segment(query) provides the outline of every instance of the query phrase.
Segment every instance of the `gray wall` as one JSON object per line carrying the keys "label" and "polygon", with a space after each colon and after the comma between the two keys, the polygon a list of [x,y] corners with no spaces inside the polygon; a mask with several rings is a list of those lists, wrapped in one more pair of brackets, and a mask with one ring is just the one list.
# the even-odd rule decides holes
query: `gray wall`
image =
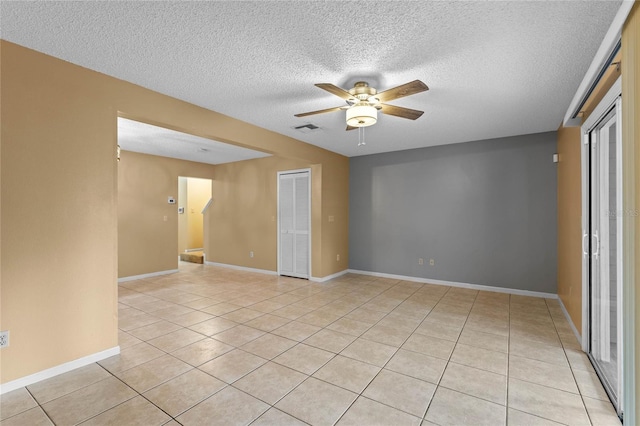
{"label": "gray wall", "polygon": [[[557,171],[551,157],[556,150],[556,132],[543,133],[355,157],[350,158],[349,268],[353,269],[441,280],[553,293],[557,293]],[[426,259],[423,266],[417,265],[420,257]],[[436,262],[434,266],[428,265],[431,258]]]}

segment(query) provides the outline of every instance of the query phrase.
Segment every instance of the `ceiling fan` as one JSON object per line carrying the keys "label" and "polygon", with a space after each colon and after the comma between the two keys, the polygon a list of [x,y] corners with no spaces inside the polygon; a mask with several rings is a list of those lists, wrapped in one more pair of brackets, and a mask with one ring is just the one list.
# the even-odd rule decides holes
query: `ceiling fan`
{"label": "ceiling fan", "polygon": [[323,113],[346,110],[346,116],[347,130],[352,130],[361,127],[366,127],[377,123],[377,111],[390,115],[415,120],[422,115],[423,111],[390,105],[384,102],[415,94],[428,90],[428,86],[418,79],[414,81],[380,92],[363,81],[356,82],[353,88],[348,91],[329,83],[320,83],[314,85],[345,100],[348,105],[298,114],[294,116],[301,117]]}

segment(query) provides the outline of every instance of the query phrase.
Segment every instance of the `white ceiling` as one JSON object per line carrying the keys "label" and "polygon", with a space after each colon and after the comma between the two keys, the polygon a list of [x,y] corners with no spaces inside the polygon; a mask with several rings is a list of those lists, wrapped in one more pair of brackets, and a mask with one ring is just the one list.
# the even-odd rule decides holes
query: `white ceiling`
{"label": "white ceiling", "polygon": [[[556,130],[621,2],[617,1],[434,1],[329,1],[87,2],[1,2],[0,34],[2,38],[304,141],[350,156]],[[302,118],[293,117],[297,113],[343,105],[343,100],[315,87],[313,83],[332,83],[346,89],[362,78],[381,91],[420,78],[431,90],[389,103],[426,112],[416,121],[381,115],[377,124],[365,130],[366,146],[357,147],[357,131],[345,132],[344,111]],[[304,134],[291,128],[311,121],[322,128],[314,132]]]}
{"label": "white ceiling", "polygon": [[269,154],[196,136],[119,117],[118,122],[118,143],[123,150],[210,164],[219,164],[271,156]]}

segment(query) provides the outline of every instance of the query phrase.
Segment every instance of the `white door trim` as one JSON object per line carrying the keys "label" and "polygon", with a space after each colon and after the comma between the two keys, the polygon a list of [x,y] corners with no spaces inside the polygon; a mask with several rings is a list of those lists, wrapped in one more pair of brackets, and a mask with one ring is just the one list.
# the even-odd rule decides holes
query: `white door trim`
{"label": "white door trim", "polygon": [[277,215],[276,219],[277,225],[277,274],[281,276],[281,241],[280,218],[280,184],[281,176],[286,175],[308,173],[308,209],[309,213],[308,218],[308,228],[309,232],[308,245],[308,276],[304,278],[310,279],[313,275],[312,270],[312,220],[311,222],[312,212],[311,208],[312,202],[312,196],[311,187],[312,175],[311,168],[305,168],[303,169],[298,169],[282,171],[277,171]]}

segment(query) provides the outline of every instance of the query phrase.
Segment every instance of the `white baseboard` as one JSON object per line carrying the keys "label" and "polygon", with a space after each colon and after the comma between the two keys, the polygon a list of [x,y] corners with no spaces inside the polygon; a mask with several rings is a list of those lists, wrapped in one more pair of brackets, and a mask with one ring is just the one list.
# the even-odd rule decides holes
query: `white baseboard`
{"label": "white baseboard", "polygon": [[205,261],[206,265],[222,267],[227,268],[244,271],[251,272],[261,273],[269,275],[278,275],[277,271],[273,271],[253,268],[245,267],[236,265],[213,262],[209,261]]}
{"label": "white baseboard", "polygon": [[38,372],[0,385],[0,395],[35,383],[70,371],[102,360],[118,354],[120,353],[120,347],[118,346],[90,355]]}
{"label": "white baseboard", "polygon": [[349,271],[350,270],[346,269],[345,270],[323,277],[312,277],[311,276],[310,281],[315,282],[325,282],[335,278],[337,278],[349,272]]}
{"label": "white baseboard", "polygon": [[[250,272],[261,273],[269,275],[278,275],[277,271],[266,270],[235,265],[213,262],[204,260],[206,265],[222,267],[227,268],[244,271]],[[346,274],[350,270],[344,270],[337,273],[324,277],[310,277],[309,280],[313,282],[324,282],[338,277]]]}
{"label": "white baseboard", "polygon": [[138,275],[126,277],[118,278],[118,283],[126,282],[131,281],[159,276],[171,274],[179,272],[179,270],[177,269],[171,269],[173,270],[168,270]]}
{"label": "white baseboard", "polygon": [[545,298],[558,299],[557,294],[553,293],[540,292],[525,290],[498,287],[475,284],[437,280],[425,278],[382,273],[349,269],[348,272],[358,274],[380,277],[404,280],[408,281],[463,288],[485,291],[513,294],[518,295]]}
{"label": "white baseboard", "polygon": [[578,341],[582,345],[583,342],[581,334],[578,331],[574,324],[572,319],[569,314],[561,298],[559,297],[558,296],[558,300],[564,315],[571,327]]}

